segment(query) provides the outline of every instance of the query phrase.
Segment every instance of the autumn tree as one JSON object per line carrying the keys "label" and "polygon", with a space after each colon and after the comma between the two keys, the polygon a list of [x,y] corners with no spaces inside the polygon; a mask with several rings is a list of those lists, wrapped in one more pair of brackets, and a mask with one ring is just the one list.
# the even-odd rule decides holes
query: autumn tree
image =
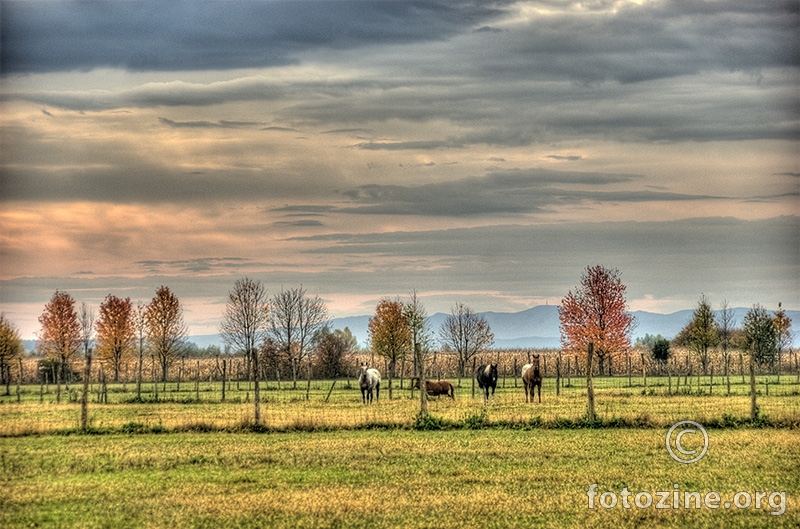
{"label": "autumn tree", "polygon": [[176,358],[178,351],[183,344],[189,330],[184,323],[180,301],[166,286],[161,286],[156,292],[155,296],[147,307],[145,313],[147,340],[152,352],[156,357],[161,369],[162,381],[166,381],[169,368]]}
{"label": "autumn tree", "polygon": [[594,406],[593,376],[592,371],[593,356],[597,353],[601,374],[603,369],[603,360],[608,354],[630,348],[630,336],[636,322],[631,314],[626,311],[626,286],[621,282],[620,273],[617,269],[608,269],[600,265],[588,266],[581,279],[581,284],[574,292],[570,291],[562,300],[558,310],[562,345],[566,349],[580,354],[585,351],[587,360],[587,395],[588,399],[587,416],[592,422],[596,418]]}
{"label": "autumn tree", "polygon": [[293,387],[297,388],[297,378],[302,361],[312,353],[312,343],[314,335],[325,323],[328,319],[327,309],[323,301],[319,297],[309,298],[302,286],[296,289],[282,290],[274,296],[270,304],[270,333],[289,363],[292,375]]}
{"label": "autumn tree", "polygon": [[719,339],[719,332],[715,316],[705,295],[702,295],[694,312],[691,320],[679,334],[676,338],[676,343],[687,347],[698,356],[704,375],[708,373],[708,367],[710,363],[710,357],[709,350],[717,344]]}
{"label": "autumn tree", "polygon": [[494,343],[494,335],[488,322],[483,316],[477,314],[469,307],[458,301],[451,309],[451,314],[447,316],[439,331],[439,337],[442,344],[456,352],[457,357],[459,377],[464,377],[470,361],[477,355],[491,348]]}
{"label": "autumn tree", "polygon": [[411,348],[411,330],[407,320],[403,314],[403,303],[398,300],[392,301],[388,299],[382,299],[376,307],[375,315],[368,322],[368,332],[373,352],[387,360],[388,364],[389,398],[392,399],[392,380],[395,374],[395,369],[398,361],[402,360]]}
{"label": "autumn tree", "polygon": [[39,336],[38,347],[44,354],[46,358],[54,361],[58,364],[56,381],[58,385],[57,390],[57,401],[60,401],[60,381],[66,378],[66,373],[72,373],[71,363],[81,346],[81,327],[75,305],[75,300],[68,293],[57,290],[51,299],[45,306],[43,313],[39,318],[41,329]]}
{"label": "autumn tree", "polygon": [[18,362],[22,356],[23,352],[23,343],[16,328],[4,315],[0,313],[0,376],[2,383],[6,385],[6,395],[10,394],[10,390],[11,368],[12,362]]}
{"label": "autumn tree", "polygon": [[96,324],[97,340],[97,353],[99,360],[113,371],[114,382],[118,382],[121,367],[132,353],[136,339],[135,315],[130,298],[121,299],[113,295],[109,294],[100,305],[98,319]]}
{"label": "autumn tree", "polygon": [[233,290],[229,292],[228,299],[220,328],[223,339],[230,346],[244,352],[252,365],[252,370],[254,382],[254,418],[256,425],[261,421],[260,404],[260,371],[258,349],[267,336],[269,328],[269,302],[266,291],[260,281],[252,280],[246,277],[235,282]]}

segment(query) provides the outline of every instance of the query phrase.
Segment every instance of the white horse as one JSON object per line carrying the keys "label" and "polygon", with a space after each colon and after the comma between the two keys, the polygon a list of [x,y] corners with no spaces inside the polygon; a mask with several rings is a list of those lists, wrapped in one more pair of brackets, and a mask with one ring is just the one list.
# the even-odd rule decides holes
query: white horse
{"label": "white horse", "polygon": [[360,371],[358,380],[362,395],[362,402],[365,404],[372,403],[373,397],[373,389],[375,392],[375,399],[377,400],[379,396],[381,377],[379,371],[373,368],[369,368],[368,363],[362,363],[360,366]]}

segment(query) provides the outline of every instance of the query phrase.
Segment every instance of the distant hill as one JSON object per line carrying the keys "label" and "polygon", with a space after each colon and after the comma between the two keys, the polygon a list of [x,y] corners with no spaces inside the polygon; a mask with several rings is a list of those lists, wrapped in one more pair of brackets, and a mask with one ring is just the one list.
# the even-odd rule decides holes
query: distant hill
{"label": "distant hill", "polygon": [[[488,312],[478,313],[485,317],[495,335],[495,348],[560,348],[560,338],[558,312],[558,306],[544,305],[514,313]],[[659,334],[669,339],[673,339],[691,319],[693,314],[693,308],[669,314],[662,314],[643,311],[636,311],[632,313],[636,318],[638,323],[633,333],[633,340],[646,334],[655,335]],[[353,317],[332,319],[331,328],[341,328],[348,327],[362,345],[366,345],[368,338],[367,328],[370,315]],[[428,318],[431,327],[436,335],[448,314],[436,313]],[[796,331],[800,322],[800,311],[786,310],[787,314],[792,320],[795,331],[795,346],[800,345],[800,334]],[[748,308],[733,308],[735,326],[741,325]]]}
{"label": "distant hill", "polygon": [[[513,313],[491,312],[478,313],[485,317],[495,335],[495,348],[556,348],[560,347],[558,311],[558,306],[544,305]],[[646,334],[655,335],[659,334],[669,339],[674,338],[678,333],[692,318],[693,308],[668,314],[662,314],[643,311],[636,311],[631,313],[636,317],[638,324],[633,333],[633,340]],[[368,323],[371,316],[366,315],[331,319],[330,327],[334,329],[343,329],[347,327],[356,337],[360,345],[366,346],[368,342]],[[187,340],[202,348],[212,345],[223,347],[223,341],[218,334],[190,336]],[[800,311],[786,310],[787,315],[792,319],[795,337],[794,342],[795,347],[800,346]],[[443,313],[436,313],[428,318],[430,327],[438,339],[438,331],[448,315]],[[733,308],[735,326],[741,325],[748,308]],[[25,340],[24,345],[29,350],[35,349],[35,340]]]}

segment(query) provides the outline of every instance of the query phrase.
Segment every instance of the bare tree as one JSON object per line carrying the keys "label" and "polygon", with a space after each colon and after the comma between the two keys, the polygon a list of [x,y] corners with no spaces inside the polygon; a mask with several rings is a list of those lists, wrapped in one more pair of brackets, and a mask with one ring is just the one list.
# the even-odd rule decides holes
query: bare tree
{"label": "bare tree", "polygon": [[308,378],[310,382],[311,377],[312,357],[315,350],[313,342],[319,331],[329,319],[326,306],[322,300],[317,296],[310,298],[305,296],[305,291],[300,299],[299,310],[297,317],[298,325],[298,338],[297,343],[298,355],[301,360],[306,357],[308,358]]}
{"label": "bare tree", "polygon": [[136,383],[137,400],[141,401],[141,388],[143,376],[143,364],[145,344],[146,334],[146,308],[144,305],[138,304],[134,320],[134,324],[138,346],[137,378]]}
{"label": "bare tree", "polygon": [[464,377],[467,365],[478,354],[492,347],[494,343],[494,337],[489,324],[485,318],[477,314],[470,308],[459,302],[452,308],[451,313],[443,323],[439,333],[440,339],[443,344],[456,352],[458,357],[458,365],[459,377]]}
{"label": "bare tree", "polygon": [[256,425],[261,421],[260,402],[260,373],[258,349],[265,339],[269,328],[269,304],[266,292],[260,281],[255,281],[246,277],[235,282],[233,290],[229,292],[228,300],[220,329],[224,341],[232,347],[244,352],[252,364],[252,370],[254,382],[254,418]]}
{"label": "bare tree", "polygon": [[408,302],[403,308],[403,314],[407,321],[411,332],[411,345],[414,357],[415,375],[419,379],[420,389],[420,418],[424,419],[428,413],[427,402],[426,379],[426,369],[425,362],[432,340],[427,320],[427,312],[424,306],[418,298],[415,290],[411,292],[409,304]]}
{"label": "bare tree", "polygon": [[270,306],[270,333],[289,363],[292,375],[293,387],[297,388],[297,379],[301,363],[312,350],[311,343],[314,335],[318,329],[322,327],[328,318],[324,302],[317,297],[313,298],[306,297],[306,292],[302,286],[296,289],[282,290],[273,296]]}
{"label": "bare tree", "polygon": [[774,312],[773,323],[776,330],[778,340],[777,341],[776,361],[778,377],[778,381],[780,384],[781,364],[782,351],[792,348],[791,347],[793,336],[791,329],[792,320],[786,314],[781,302],[779,302],[777,311]]}
{"label": "bare tree", "polygon": [[148,343],[160,364],[162,381],[166,381],[169,367],[175,360],[178,350],[183,344],[189,330],[184,323],[180,301],[166,286],[161,286],[156,292],[155,296],[147,307],[145,316],[147,327],[147,333]]}
{"label": "bare tree", "polygon": [[81,412],[80,421],[81,429],[87,430],[88,426],[88,407],[89,385],[91,372],[92,354],[92,349],[91,345],[94,329],[94,313],[92,309],[88,308],[86,304],[82,302],[79,318],[81,330],[81,341],[83,345],[85,361],[85,367],[83,379],[83,389],[81,399]]}
{"label": "bare tree", "polygon": [[718,337],[723,363],[724,374],[729,386],[730,351],[732,343],[733,333],[736,325],[734,312],[729,306],[727,300],[723,300],[720,306],[720,310],[718,314],[718,326],[717,324]]}

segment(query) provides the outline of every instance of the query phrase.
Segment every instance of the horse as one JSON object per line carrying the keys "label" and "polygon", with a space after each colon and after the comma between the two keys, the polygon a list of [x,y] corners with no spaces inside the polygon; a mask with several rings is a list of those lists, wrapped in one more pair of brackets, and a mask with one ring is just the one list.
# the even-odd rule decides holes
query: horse
{"label": "horse", "polygon": [[365,404],[371,404],[373,400],[373,389],[375,392],[375,399],[379,400],[379,395],[381,378],[378,369],[370,368],[367,363],[362,363],[360,366],[360,371],[358,381],[362,396],[362,402]]}
{"label": "horse", "polygon": [[533,363],[525,364],[522,368],[522,377],[526,399],[526,402],[534,402],[534,389],[538,390],[538,395],[539,403],[541,403],[541,397],[542,377],[540,369],[540,355],[536,354],[532,355]]}
{"label": "horse", "polygon": [[490,387],[493,397],[496,388],[498,376],[497,364],[490,364],[486,365],[481,365],[477,370],[475,375],[480,389],[484,390],[485,400],[489,400],[489,391]]}
{"label": "horse", "polygon": [[[454,388],[450,382],[446,381],[434,381],[426,380],[425,386],[426,388],[426,393],[430,396],[435,396],[446,395],[454,400]],[[412,388],[416,389],[420,389],[420,379],[415,376],[412,380]]]}

